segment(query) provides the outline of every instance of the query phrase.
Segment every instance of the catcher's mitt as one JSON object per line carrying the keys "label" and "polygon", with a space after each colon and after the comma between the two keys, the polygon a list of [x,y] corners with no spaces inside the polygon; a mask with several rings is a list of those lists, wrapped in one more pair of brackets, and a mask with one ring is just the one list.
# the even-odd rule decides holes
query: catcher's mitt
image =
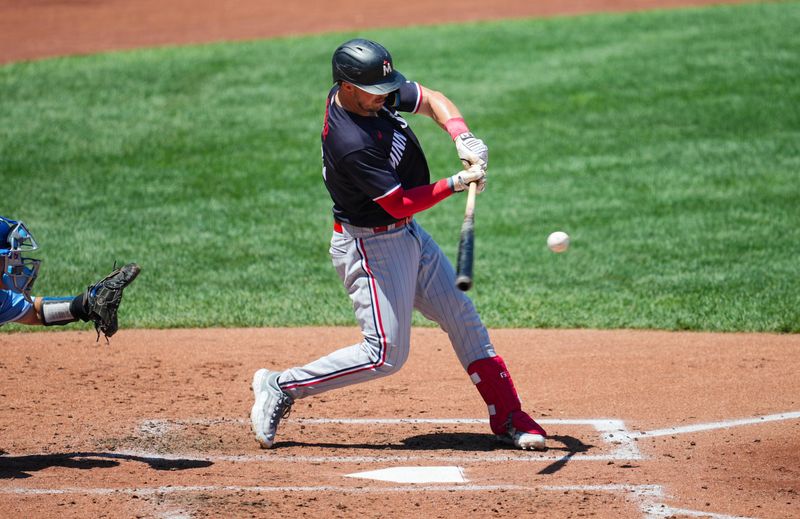
{"label": "catcher's mitt", "polygon": [[89,320],[94,322],[98,341],[101,331],[107,339],[115,334],[118,329],[117,312],[122,299],[123,291],[139,274],[141,268],[135,263],[130,263],[112,272],[104,278],[93,285],[89,286],[84,296],[84,309]]}

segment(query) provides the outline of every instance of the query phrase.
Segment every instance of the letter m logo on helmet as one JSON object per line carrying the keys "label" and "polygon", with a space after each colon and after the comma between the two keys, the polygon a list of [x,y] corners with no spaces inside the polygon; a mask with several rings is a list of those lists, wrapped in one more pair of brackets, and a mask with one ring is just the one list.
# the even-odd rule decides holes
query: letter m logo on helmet
{"label": "letter m logo on helmet", "polygon": [[394,69],[391,55],[383,46],[373,41],[359,38],[345,42],[336,49],[332,58],[332,72],[334,82],[347,82],[369,93],[379,95],[388,94],[398,89],[406,81],[404,76]]}

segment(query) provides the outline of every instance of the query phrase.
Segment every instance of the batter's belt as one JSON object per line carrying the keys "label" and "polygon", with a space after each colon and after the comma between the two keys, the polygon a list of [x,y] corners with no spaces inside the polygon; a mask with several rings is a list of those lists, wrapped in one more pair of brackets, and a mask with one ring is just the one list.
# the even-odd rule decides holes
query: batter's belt
{"label": "batter's belt", "polygon": [[[409,216],[393,223],[385,226],[379,226],[370,228],[364,227],[359,227],[362,229],[368,229],[375,233],[379,233],[384,232],[402,227],[408,224],[413,220],[413,216]],[[342,221],[334,220],[333,228],[335,232],[339,233],[343,233]]]}

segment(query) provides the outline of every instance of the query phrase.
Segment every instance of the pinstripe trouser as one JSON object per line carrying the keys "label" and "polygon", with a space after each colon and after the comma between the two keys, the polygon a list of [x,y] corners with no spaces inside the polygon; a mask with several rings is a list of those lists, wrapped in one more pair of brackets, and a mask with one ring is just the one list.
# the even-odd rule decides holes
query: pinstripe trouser
{"label": "pinstripe trouser", "polygon": [[487,333],[470,299],[455,287],[453,267],[438,245],[422,227],[414,219],[405,226],[376,234],[370,229],[342,224],[343,233],[333,232],[330,251],[333,263],[352,301],[356,317],[362,329],[363,339],[360,343],[343,348],[301,367],[295,367],[282,372],[278,380],[281,388],[295,398],[301,398],[334,389],[371,380],[394,373],[406,362],[409,353],[412,313],[415,308],[427,318],[438,323],[448,335],[457,356],[465,370],[474,361],[496,355]]}

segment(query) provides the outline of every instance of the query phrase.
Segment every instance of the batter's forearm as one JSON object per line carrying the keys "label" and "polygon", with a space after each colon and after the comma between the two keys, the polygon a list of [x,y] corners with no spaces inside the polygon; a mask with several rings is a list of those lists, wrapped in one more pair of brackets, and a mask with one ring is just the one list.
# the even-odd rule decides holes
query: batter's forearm
{"label": "batter's forearm", "polygon": [[458,136],[469,132],[469,129],[459,110],[452,101],[440,92],[421,87],[422,91],[422,101],[419,109],[416,113],[421,113],[430,117],[455,140]]}
{"label": "batter's forearm", "polygon": [[443,178],[435,183],[417,187],[407,190],[400,187],[390,195],[377,201],[382,208],[393,217],[399,219],[407,217],[425,210],[451,195],[454,191],[449,185],[448,178]]}

